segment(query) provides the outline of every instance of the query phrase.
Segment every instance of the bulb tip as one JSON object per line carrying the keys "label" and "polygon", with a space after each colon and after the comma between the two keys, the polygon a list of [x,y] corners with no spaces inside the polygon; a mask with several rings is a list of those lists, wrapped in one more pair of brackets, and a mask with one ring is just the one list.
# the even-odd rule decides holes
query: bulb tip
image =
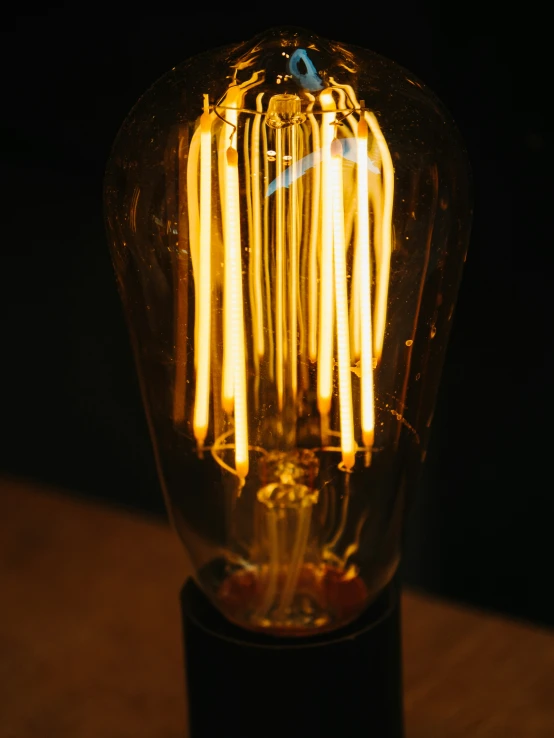
{"label": "bulb tip", "polygon": [[249,464],[248,457],[244,459],[236,459],[236,473],[239,478],[240,482],[240,488],[242,489],[245,484],[245,480],[248,474],[249,468]]}
{"label": "bulb tip", "polygon": [[236,149],[231,146],[227,149],[227,162],[229,166],[237,166],[238,164],[238,153]]}
{"label": "bulb tip", "polygon": [[209,112],[205,111],[201,116],[200,120],[200,124],[202,133],[210,133],[212,120]]}
{"label": "bulb tip", "polygon": [[352,449],[343,449],[342,454],[342,461],[344,469],[348,472],[352,470],[355,464],[355,451]]}
{"label": "bulb tip", "polygon": [[318,409],[322,420],[328,416],[331,409],[331,398],[319,395],[318,400]]}

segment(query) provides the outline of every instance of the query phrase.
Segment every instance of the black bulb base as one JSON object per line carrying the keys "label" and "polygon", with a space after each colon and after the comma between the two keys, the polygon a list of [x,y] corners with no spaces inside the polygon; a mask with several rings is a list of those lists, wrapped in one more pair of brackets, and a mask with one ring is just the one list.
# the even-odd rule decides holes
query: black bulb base
{"label": "black bulb base", "polygon": [[305,638],[278,638],[244,630],[228,622],[213,606],[193,581],[188,579],[181,593],[189,712],[190,738],[305,738],[312,735],[321,738],[404,738],[403,724],[399,595],[396,583],[391,583],[371,606],[352,624],[331,633]]}

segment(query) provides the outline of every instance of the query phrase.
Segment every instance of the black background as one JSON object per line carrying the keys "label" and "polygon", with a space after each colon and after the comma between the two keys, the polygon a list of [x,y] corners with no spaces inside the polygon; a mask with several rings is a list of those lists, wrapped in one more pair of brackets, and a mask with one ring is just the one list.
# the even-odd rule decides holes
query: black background
{"label": "black background", "polygon": [[272,25],[293,24],[307,27],[325,36],[372,49],[403,64],[433,89],[452,111],[466,141],[474,176],[475,212],[471,244],[445,368],[423,487],[412,517],[404,567],[408,581],[438,593],[541,622],[554,624],[552,448],[549,408],[553,382],[552,339],[552,190],[551,46],[538,7],[528,3],[515,18],[502,5],[355,5],[335,2],[332,8],[267,2],[262,5],[186,3],[164,16],[140,15],[136,6],[78,3],[28,9],[28,15],[5,18],[2,46],[4,182],[1,283],[1,418],[0,469],[162,515],[163,505],[105,235],[102,211],[102,177],[112,141],[131,106],[150,84],[185,57],[220,45],[246,39]]}

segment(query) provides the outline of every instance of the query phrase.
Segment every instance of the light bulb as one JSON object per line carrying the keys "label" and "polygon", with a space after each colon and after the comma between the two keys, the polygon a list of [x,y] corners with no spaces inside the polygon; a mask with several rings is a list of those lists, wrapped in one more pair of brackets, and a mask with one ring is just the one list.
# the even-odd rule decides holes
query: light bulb
{"label": "light bulb", "polygon": [[172,69],[140,99],[121,129],[113,149],[106,180],[106,210],[116,272],[132,338],[161,480],[172,520],[192,559],[198,584],[226,618],[244,628],[279,635],[305,636],[341,627],[358,616],[390,581],[398,567],[406,505],[424,455],[444,353],[469,235],[470,207],[466,158],[455,127],[439,101],[409,73],[377,54],[328,41],[296,29],[275,29],[247,43],[200,55]]}

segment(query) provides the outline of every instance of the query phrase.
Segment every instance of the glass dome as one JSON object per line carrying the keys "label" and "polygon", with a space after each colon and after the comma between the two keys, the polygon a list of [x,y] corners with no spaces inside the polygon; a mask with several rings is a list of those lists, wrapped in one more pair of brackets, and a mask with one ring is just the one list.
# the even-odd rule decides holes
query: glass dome
{"label": "glass dome", "polygon": [[406,70],[372,52],[329,41],[299,29],[278,28],[240,45],[226,47],[189,59],[166,74],[136,103],[116,139],[106,177],[105,202],[114,262],[133,343],[160,475],[172,520],[191,557],[199,585],[227,618],[242,626],[278,635],[307,635],[342,626],[362,612],[392,578],[399,562],[405,507],[424,457],[443,358],[469,236],[470,210],[467,160],[456,129],[440,101]]}

